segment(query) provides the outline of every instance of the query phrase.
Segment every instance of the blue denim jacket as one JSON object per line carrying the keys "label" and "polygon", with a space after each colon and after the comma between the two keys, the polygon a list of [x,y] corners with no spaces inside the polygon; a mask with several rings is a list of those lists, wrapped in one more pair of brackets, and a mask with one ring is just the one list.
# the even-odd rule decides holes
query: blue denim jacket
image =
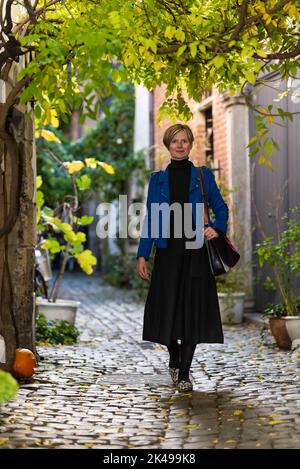
{"label": "blue denim jacket", "polygon": [[[157,220],[151,220],[151,204],[155,203],[164,208],[166,213],[170,204],[169,177],[169,164],[165,170],[152,173],[148,188],[147,203],[147,213],[144,219],[142,232],[136,257],[143,257],[148,260],[153,245],[159,248],[167,248],[167,243],[166,228],[165,224],[169,222],[168,216],[164,216],[160,213]],[[225,235],[227,231],[228,215],[228,206],[224,201],[217,186],[213,172],[205,166],[201,166],[204,177],[206,191],[207,203],[212,210],[215,216],[215,220],[213,224],[209,218],[209,225]],[[196,227],[196,239],[201,239],[201,234],[197,232],[196,215],[196,203],[203,203],[201,183],[197,169],[192,163],[191,168],[191,172],[188,201],[192,204],[192,216],[194,224]],[[157,225],[157,237],[151,237],[151,227],[153,223]]]}

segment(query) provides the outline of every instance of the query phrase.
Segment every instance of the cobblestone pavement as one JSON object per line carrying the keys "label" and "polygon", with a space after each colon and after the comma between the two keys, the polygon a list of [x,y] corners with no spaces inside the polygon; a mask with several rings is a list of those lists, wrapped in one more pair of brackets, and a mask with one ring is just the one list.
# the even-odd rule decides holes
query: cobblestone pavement
{"label": "cobblestone pavement", "polygon": [[132,301],[130,294],[107,286],[100,286],[99,278],[74,276],[66,278],[64,296],[82,301],[77,323],[82,333],[77,346],[49,347],[38,347],[43,359],[32,383],[22,384],[16,398],[1,407],[0,417],[1,421],[0,442],[2,448],[145,448],[150,449],[177,448],[300,448],[300,416],[299,393],[300,360],[293,357],[291,352],[279,351],[268,333],[263,339],[260,334],[261,328],[251,324],[224,327],[225,344],[198,344],[192,367],[195,391],[181,395],[172,384],[167,370],[168,356],[166,347],[141,340],[143,305]]}

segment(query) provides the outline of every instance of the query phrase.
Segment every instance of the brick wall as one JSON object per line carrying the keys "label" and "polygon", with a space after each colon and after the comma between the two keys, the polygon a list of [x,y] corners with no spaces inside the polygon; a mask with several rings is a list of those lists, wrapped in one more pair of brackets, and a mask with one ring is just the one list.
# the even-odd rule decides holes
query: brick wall
{"label": "brick wall", "polygon": [[[195,165],[205,165],[205,118],[204,113],[200,111],[205,108],[205,104],[212,103],[213,126],[214,146],[214,166],[218,166],[218,161],[220,161],[220,166],[223,170],[221,174],[227,182],[228,162],[227,133],[226,130],[226,111],[220,96],[215,89],[213,90],[211,98],[207,98],[201,104],[190,100],[188,102],[193,114],[193,119],[186,123],[191,127],[194,134],[195,139],[193,147],[189,157]],[[170,158],[170,154],[164,146],[162,141],[164,132],[173,123],[168,120],[164,120],[162,126],[159,127],[157,123],[157,116],[158,110],[165,98],[165,84],[153,90],[153,116],[154,120],[153,133],[153,140],[155,147],[154,156],[155,166],[155,170],[164,169],[168,163]],[[218,178],[218,172],[215,177]]]}

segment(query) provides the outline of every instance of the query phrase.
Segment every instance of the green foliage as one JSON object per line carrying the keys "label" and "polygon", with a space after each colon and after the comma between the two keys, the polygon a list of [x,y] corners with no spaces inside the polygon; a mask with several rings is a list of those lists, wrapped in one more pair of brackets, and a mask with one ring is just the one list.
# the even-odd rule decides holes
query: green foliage
{"label": "green foliage", "polygon": [[66,321],[61,321],[57,323],[53,321],[48,321],[43,314],[39,314],[36,319],[36,339],[38,343],[56,344],[69,345],[76,343],[77,339],[80,334],[79,330],[74,326]]}
{"label": "green foliage", "polygon": [[0,370],[0,404],[9,400],[13,398],[17,392],[19,387],[17,382],[10,373]]}
{"label": "green foliage", "polygon": [[291,277],[292,273],[300,277],[300,207],[295,207],[287,212],[282,218],[285,223],[285,228],[278,233],[278,240],[275,240],[274,237],[265,237],[262,243],[256,245],[255,251],[258,257],[261,268],[266,262],[270,265],[275,275],[277,286],[279,288],[282,298],[284,307],[288,315],[298,315],[299,311],[297,305],[297,300]]}
{"label": "green foliage", "polygon": [[[126,97],[122,99],[112,96],[107,104],[109,115],[100,119],[94,128],[89,131],[84,137],[76,141],[72,142],[59,131],[51,127],[52,131],[60,138],[61,144],[41,138],[37,139],[38,173],[43,177],[43,191],[46,205],[56,207],[66,195],[73,192],[71,177],[66,177],[65,168],[56,161],[66,163],[70,161],[84,161],[88,159],[90,163],[89,167],[84,165],[75,181],[78,189],[78,199],[80,203],[89,198],[93,192],[100,191],[102,200],[109,202],[117,198],[120,193],[124,193],[124,186],[134,170],[137,177],[134,181],[142,186],[148,173],[145,164],[145,155],[141,152],[133,152],[134,93],[133,86],[127,83],[118,83],[118,89],[126,92]],[[114,169],[114,174],[109,174],[104,171],[95,171],[96,166],[99,161],[112,165]]]}
{"label": "green foliage", "polygon": [[[66,177],[65,169],[58,161],[62,162],[72,161],[73,157],[71,149],[72,147],[70,140],[61,131],[50,126],[48,127],[54,134],[58,136],[61,141],[61,144],[51,141],[46,140],[40,137],[36,139],[37,151],[37,173],[41,176],[43,183],[43,204],[54,208],[61,203],[64,197],[72,192],[72,181],[70,177]],[[56,159],[58,160],[53,159],[53,154]]]}
{"label": "green foliage", "polygon": [[[282,304],[273,304],[269,303],[265,309],[263,313],[263,317],[268,317],[281,318],[289,315],[288,312],[286,305]],[[295,315],[300,315],[300,297],[295,300],[295,311],[298,313]]]}
{"label": "green foliage", "polygon": [[276,290],[276,286],[274,282],[273,281],[270,276],[267,276],[264,281],[263,283],[263,287],[266,292],[271,293],[275,292]]}
{"label": "green foliage", "polygon": [[[53,109],[66,122],[72,110],[80,110],[82,124],[87,116],[95,120],[101,107],[108,116],[110,112],[105,101],[111,95],[126,98],[126,91],[118,87],[119,82],[131,80],[136,85],[142,83],[149,91],[162,84],[166,84],[166,100],[160,111],[159,118],[165,115],[173,119],[188,120],[191,114],[186,97],[197,102],[201,101],[204,91],[215,85],[221,92],[229,88],[231,93],[244,91],[245,84],[262,83],[262,76],[276,71],[282,80],[296,76],[299,64],[295,57],[299,56],[297,31],[300,24],[299,0],[255,0],[246,2],[233,0],[224,1],[218,0],[173,2],[146,0],[142,2],[126,2],[118,0],[107,0],[99,2],[66,0],[61,8],[53,8],[53,1],[43,6],[43,14],[35,14],[31,11],[27,22],[22,19],[25,25],[16,35],[24,50],[29,46],[34,49],[34,58],[19,75],[19,79],[29,75],[31,79],[22,94],[22,102],[36,100],[35,116],[44,125]],[[267,142],[266,119],[272,120],[274,113],[269,109],[266,114],[258,108],[261,119],[258,131],[261,149],[260,162],[272,167],[270,159],[274,145],[272,141]],[[284,111],[278,111],[276,115],[283,118]],[[290,113],[284,116],[290,118]]]}
{"label": "green foliage", "polygon": [[248,293],[247,283],[246,282],[247,270],[243,268],[242,269],[238,263],[237,266],[231,269],[226,273],[224,275],[218,276],[216,278],[217,291],[220,293],[230,293],[243,292]]}
{"label": "green foliage", "polygon": [[[145,301],[149,288],[149,283],[146,281],[141,279],[138,274],[136,268],[136,254],[126,254],[122,256],[118,255],[109,255],[107,263],[107,273],[103,277],[104,283],[120,288],[124,288],[131,290],[136,300]],[[147,266],[151,274],[153,267],[153,256],[151,256]]]}
{"label": "green foliage", "polygon": [[[45,208],[37,206],[39,211],[38,222],[38,227],[41,234],[43,232],[44,240],[41,246],[44,249],[48,249],[50,254],[53,255],[62,251],[66,251],[66,256],[72,255],[77,261],[83,271],[88,274],[91,274],[93,270],[92,268],[96,263],[96,258],[92,254],[90,250],[84,250],[84,243],[86,240],[86,234],[80,231],[78,227],[83,225],[80,218],[80,225],[77,225],[77,218],[74,217],[72,205],[64,203],[59,216],[53,216],[53,212],[46,207]],[[83,221],[85,226],[93,221],[93,217],[86,217]],[[64,241],[60,242],[57,238],[57,234],[62,235]],[[74,211],[76,214],[76,207]]]}

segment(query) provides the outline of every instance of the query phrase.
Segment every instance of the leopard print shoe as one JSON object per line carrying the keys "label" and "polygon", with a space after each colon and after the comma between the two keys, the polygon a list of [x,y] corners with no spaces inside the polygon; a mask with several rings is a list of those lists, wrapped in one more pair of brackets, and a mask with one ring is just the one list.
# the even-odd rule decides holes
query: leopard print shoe
{"label": "leopard print shoe", "polygon": [[181,392],[189,392],[193,390],[193,386],[192,382],[188,379],[189,380],[180,380],[178,384],[178,391]]}
{"label": "leopard print shoe", "polygon": [[173,368],[169,367],[169,371],[173,384],[176,385],[178,384],[178,380],[179,368]]}

